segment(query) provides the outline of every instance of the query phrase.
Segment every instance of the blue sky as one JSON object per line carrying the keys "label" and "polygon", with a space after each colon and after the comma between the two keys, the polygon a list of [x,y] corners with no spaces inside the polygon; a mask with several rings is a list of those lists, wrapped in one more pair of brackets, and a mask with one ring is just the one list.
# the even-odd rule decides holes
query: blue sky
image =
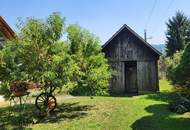
{"label": "blue sky", "polygon": [[[53,12],[61,12],[66,18],[66,23],[77,23],[91,32],[98,36],[102,42],[102,44],[108,40],[123,24],[126,24],[142,36],[145,28],[147,29],[147,34],[153,38],[148,41],[152,44],[157,44],[164,43],[165,37],[166,26],[165,24],[169,17],[173,16],[177,10],[181,10],[188,16],[190,16],[190,10],[189,6],[190,4],[190,0],[1,0],[0,16],[3,16],[8,23],[14,30],[16,29],[15,25],[18,17],[25,18],[31,16],[38,18],[45,18]],[[155,4],[154,10],[152,9]]]}

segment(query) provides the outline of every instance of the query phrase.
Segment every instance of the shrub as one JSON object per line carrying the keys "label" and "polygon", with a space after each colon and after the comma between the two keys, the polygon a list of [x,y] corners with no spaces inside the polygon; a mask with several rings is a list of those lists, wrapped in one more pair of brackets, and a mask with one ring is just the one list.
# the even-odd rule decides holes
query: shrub
{"label": "shrub", "polygon": [[86,30],[77,25],[70,25],[67,30],[68,32],[68,39],[70,47],[70,53],[72,57],[77,65],[78,69],[75,74],[74,81],[76,84],[73,89],[72,87],[71,93],[75,95],[107,95],[108,93],[108,81],[111,75],[107,61],[103,52],[102,52],[99,39],[92,34],[90,33]]}
{"label": "shrub", "polygon": [[168,76],[167,74],[168,78],[172,81],[172,84],[179,86],[181,86],[190,87],[190,43],[184,48],[186,49],[182,52],[178,52],[172,57],[167,59],[168,69]]}
{"label": "shrub", "polygon": [[188,44],[187,45],[182,55],[182,57],[179,64],[173,69],[174,81],[175,84],[188,87],[189,89],[190,87],[190,43]]}
{"label": "shrub", "polygon": [[176,98],[172,100],[169,104],[169,108],[170,110],[175,112],[179,114],[184,114],[182,113],[189,112],[190,110],[190,98],[186,96],[183,95],[183,96],[179,94],[178,93],[178,97],[177,95]]}
{"label": "shrub", "polygon": [[167,57],[165,60],[167,69],[167,73],[166,74],[167,78],[171,80],[172,84],[175,84],[177,80],[175,75],[174,74],[174,70],[179,64],[181,60],[182,54],[184,52],[180,51],[181,52],[177,51],[172,57]]}

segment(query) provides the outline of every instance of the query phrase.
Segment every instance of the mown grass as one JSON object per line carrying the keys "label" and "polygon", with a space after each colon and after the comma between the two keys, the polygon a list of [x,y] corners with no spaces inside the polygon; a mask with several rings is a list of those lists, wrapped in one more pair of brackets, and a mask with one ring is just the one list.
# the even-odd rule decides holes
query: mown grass
{"label": "mown grass", "polygon": [[[45,130],[190,130],[190,114],[178,115],[169,111],[168,108],[168,101],[174,96],[171,91],[172,91],[172,87],[166,80],[160,80],[160,88],[161,92],[154,94],[150,94],[138,96],[128,97],[92,97],[94,98],[86,97],[73,97],[57,96],[58,101],[59,105],[57,109],[49,117],[45,118],[37,118],[36,124],[31,124],[31,120],[36,119],[35,114],[35,107],[32,105],[28,105],[26,109],[30,113],[25,116],[27,121],[23,122],[26,124],[22,127],[23,128],[19,127],[17,119],[19,119],[17,109],[8,106],[4,106],[0,107],[0,122],[4,122],[0,128],[3,129],[22,129]],[[10,117],[10,110],[12,114]]]}

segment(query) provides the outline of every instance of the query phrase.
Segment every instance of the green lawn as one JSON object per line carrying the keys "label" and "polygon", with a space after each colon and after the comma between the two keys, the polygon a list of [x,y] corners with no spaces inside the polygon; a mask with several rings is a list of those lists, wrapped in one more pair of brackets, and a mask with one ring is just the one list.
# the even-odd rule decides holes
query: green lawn
{"label": "green lawn", "polygon": [[[59,107],[49,118],[45,119],[38,120],[38,123],[34,124],[29,123],[22,128],[37,130],[190,130],[190,112],[183,115],[178,115],[169,111],[168,108],[168,100],[173,96],[170,92],[172,88],[167,81],[162,80],[160,83],[160,87],[161,92],[156,94],[151,94],[139,96],[127,97],[95,97],[92,99],[89,97],[78,97],[70,98],[62,96],[57,96]],[[0,129],[20,129],[18,126],[19,123],[18,110],[13,109],[6,105],[1,107],[0,108],[0,122],[3,122],[0,127]],[[28,109],[30,113],[27,114],[31,116],[27,119],[31,119],[35,117],[34,109],[34,105],[28,105],[26,109]],[[24,117],[27,118],[27,116]]]}

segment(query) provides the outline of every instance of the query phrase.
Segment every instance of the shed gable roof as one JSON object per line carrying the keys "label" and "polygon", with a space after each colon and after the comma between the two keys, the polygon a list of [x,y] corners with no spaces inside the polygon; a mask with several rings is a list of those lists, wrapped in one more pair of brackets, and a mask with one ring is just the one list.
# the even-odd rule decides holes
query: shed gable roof
{"label": "shed gable roof", "polygon": [[11,39],[15,37],[15,33],[14,32],[11,28],[1,16],[0,17],[0,31],[4,36],[6,39]]}
{"label": "shed gable roof", "polygon": [[161,52],[160,52],[152,46],[139,35],[133,30],[128,26],[125,24],[110,38],[102,47],[103,48],[104,48],[118,35],[122,30],[127,29],[129,31],[143,43],[144,43],[144,45],[151,49],[152,50],[154,50],[152,51],[159,55],[161,55]]}

